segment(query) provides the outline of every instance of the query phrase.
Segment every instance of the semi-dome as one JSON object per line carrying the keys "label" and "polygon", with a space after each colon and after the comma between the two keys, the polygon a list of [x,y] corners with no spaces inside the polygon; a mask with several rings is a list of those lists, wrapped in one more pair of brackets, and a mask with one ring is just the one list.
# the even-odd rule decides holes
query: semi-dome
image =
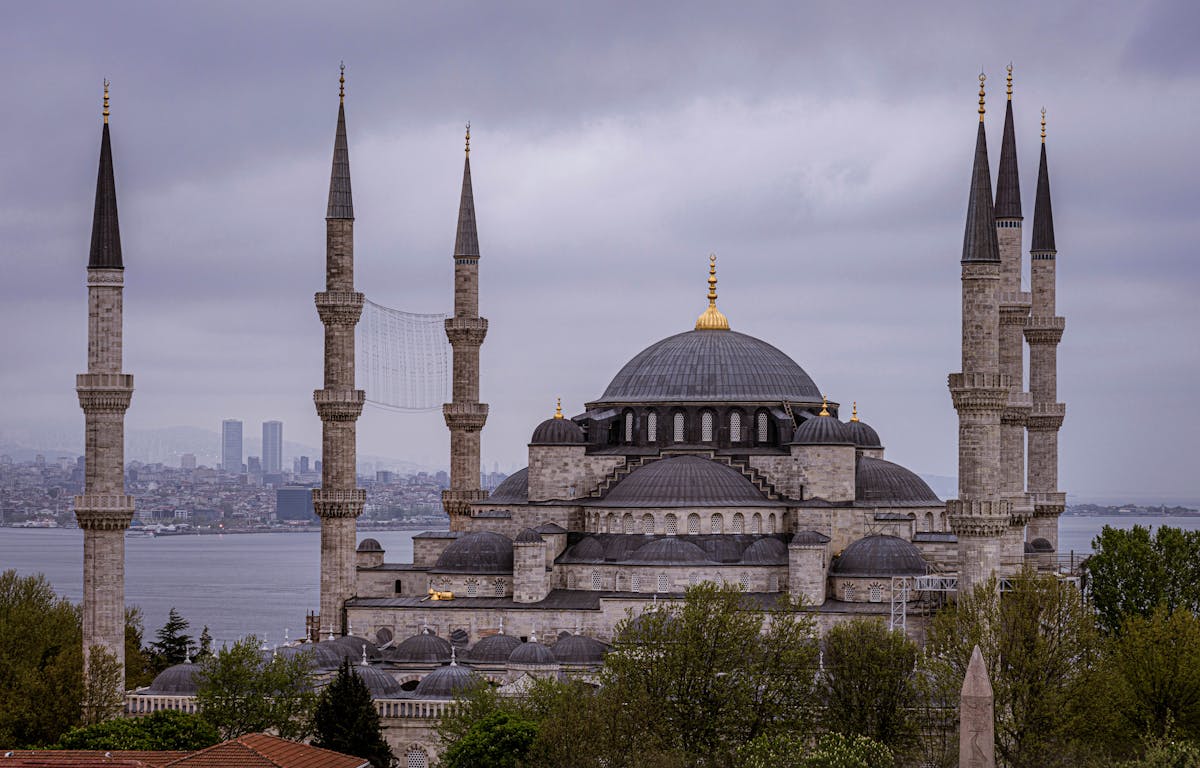
{"label": "semi-dome", "polygon": [[557,663],[557,660],[549,648],[532,637],[526,642],[522,643],[513,650],[508,659],[509,663],[514,664],[537,665],[549,665]]}
{"label": "semi-dome", "polygon": [[564,559],[572,561],[602,561],[605,557],[605,547],[595,536],[588,536],[575,544],[566,552]]}
{"label": "semi-dome", "polygon": [[853,440],[845,425],[835,417],[826,413],[808,419],[800,424],[793,433],[792,444],[798,444],[817,445],[822,444],[854,444]]}
{"label": "semi-dome", "polygon": [[466,667],[456,664],[451,664],[437,668],[420,680],[414,691],[415,696],[419,698],[429,698],[450,699],[477,684],[478,678]]}
{"label": "semi-dome", "polygon": [[391,660],[398,663],[411,663],[440,664],[449,661],[452,655],[451,643],[445,639],[427,631],[423,631],[406,639],[396,646],[391,655]]}
{"label": "semi-dome", "polygon": [[821,399],[818,389],[806,372],[784,353],[768,343],[749,335],[727,330],[693,330],[666,338],[645,349],[629,361],[617,374],[597,403],[720,402],[819,403]]}
{"label": "semi-dome", "polygon": [[513,540],[514,543],[529,544],[540,544],[545,542],[537,532],[531,528],[526,528],[521,530]]}
{"label": "semi-dome", "polygon": [[375,538],[365,538],[358,544],[357,551],[360,552],[382,552],[384,551],[380,543]]}
{"label": "semi-dome", "polygon": [[593,638],[582,635],[569,635],[557,641],[551,650],[558,662],[572,664],[598,664],[602,662],[605,655],[609,649],[607,645]]}
{"label": "semi-dome", "polygon": [[477,531],[465,534],[454,540],[440,555],[433,570],[438,572],[485,573],[511,573],[513,568],[512,541],[506,536],[490,531]]}
{"label": "semi-dome", "polygon": [[696,456],[674,456],[653,461],[635,470],[613,487],[603,499],[593,502],[593,506],[626,508],[633,507],[715,507],[780,506],[777,502],[771,501],[747,478],[729,465]]}
{"label": "semi-dome", "polygon": [[373,698],[388,698],[397,696],[403,692],[401,684],[389,674],[378,667],[366,665],[357,665],[352,668],[364,683]]}
{"label": "semi-dome", "polygon": [[1030,543],[1030,547],[1034,552],[1041,553],[1049,553],[1054,552],[1054,546],[1048,539],[1040,537],[1033,539]]}
{"label": "semi-dome", "polygon": [[501,633],[482,638],[469,650],[469,659],[472,663],[491,664],[497,664],[506,662],[516,648],[522,644],[519,638]]}
{"label": "semi-dome", "polygon": [[504,479],[482,503],[516,503],[523,504],[528,502],[528,468],[523,468]]}
{"label": "semi-dome", "polygon": [[711,561],[719,563],[736,563],[741,562],[746,545],[744,541],[739,541],[738,537],[723,535],[707,536],[701,540],[701,545]]}
{"label": "semi-dome", "polygon": [[195,695],[199,685],[199,678],[200,666],[194,663],[187,662],[169,666],[158,674],[144,693],[148,694],[175,695]]}
{"label": "semi-dome", "polygon": [[703,563],[708,562],[708,556],[703,549],[690,541],[686,541],[674,536],[668,536],[644,544],[635,551],[629,559],[635,562],[646,563],[674,564]]}
{"label": "semi-dome", "polygon": [[787,546],[779,539],[772,537],[767,537],[754,542],[745,549],[742,558],[742,563],[750,565],[788,565],[788,553]]}
{"label": "semi-dome", "polygon": [[833,563],[830,572],[837,576],[850,577],[881,577],[923,575],[928,573],[929,567],[917,548],[910,541],[894,536],[874,534],[852,542]]}
{"label": "semi-dome", "polygon": [[881,506],[939,506],[943,503],[924,481],[913,472],[895,463],[862,455],[857,459],[855,480],[856,492],[856,501],[877,504]]}
{"label": "semi-dome", "polygon": [[535,428],[530,441],[530,445],[567,445],[584,443],[585,437],[582,428],[572,420],[562,417],[561,413],[544,421]]}

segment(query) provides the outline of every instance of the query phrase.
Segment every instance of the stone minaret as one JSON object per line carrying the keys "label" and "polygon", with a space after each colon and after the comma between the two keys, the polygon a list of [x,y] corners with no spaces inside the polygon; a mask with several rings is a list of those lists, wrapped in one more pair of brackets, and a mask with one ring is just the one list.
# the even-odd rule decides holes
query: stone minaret
{"label": "stone minaret", "polygon": [[1012,64],[1007,67],[1007,100],[995,199],[996,234],[1000,258],[999,343],[999,373],[1008,377],[1011,387],[1007,404],[1001,416],[1001,441],[1000,454],[1002,493],[1012,504],[1012,515],[1005,539],[1003,558],[1006,572],[1013,572],[1023,563],[1026,526],[1034,511],[1025,493],[1025,427],[1031,404],[1030,396],[1023,391],[1024,347],[1023,331],[1030,311],[1030,293],[1022,291],[1022,213],[1012,101]]}
{"label": "stone minaret", "polygon": [[980,74],[979,121],[961,264],[962,286],[962,372],[949,375],[949,386],[959,419],[959,498],[947,502],[948,519],[958,539],[959,589],[962,594],[1000,570],[1002,539],[1010,523],[1011,503],[1002,497],[1000,454],[1000,421],[1009,396],[1009,379],[999,371],[999,305],[1001,265],[997,241],[984,123],[984,76]]}
{"label": "stone minaret", "polygon": [[324,388],[313,391],[315,406],[322,423],[322,487],[313,491],[314,509],[321,521],[320,633],[343,635],[343,609],[345,601],[354,594],[356,569],[356,518],[364,511],[365,491],[356,487],[356,421],[363,409],[364,391],[355,389],[354,330],[363,309],[364,295],[354,290],[353,259],[353,231],[354,219],[344,109],[344,66],[340,79],[339,106],[326,220],[327,236],[327,290],[314,295],[316,306],[325,330]]}
{"label": "stone minaret", "polygon": [[1030,387],[1032,398],[1032,410],[1028,419],[1028,488],[1034,504],[1034,517],[1028,529],[1028,539],[1045,538],[1058,550],[1058,517],[1065,508],[1065,494],[1058,490],[1058,433],[1065,417],[1065,404],[1057,402],[1057,348],[1065,327],[1065,318],[1056,315],[1055,293],[1056,251],[1045,140],[1045,114],[1042,110],[1042,139],[1031,250],[1032,311],[1025,328],[1025,337],[1030,349]]}
{"label": "stone minaret", "polygon": [[133,499],[124,492],[124,417],[133,393],[133,376],[122,373],[123,266],[109,129],[108,84],[105,80],[102,138],[90,254],[87,272],[88,302],[88,370],[76,378],[76,390],[85,418],[85,494],[75,497],[74,504],[77,521],[84,534],[82,633],[85,664],[93,648],[100,647],[114,655],[124,671],[124,538],[134,513]]}
{"label": "stone minaret", "polygon": [[478,262],[480,256],[474,209],[469,157],[469,123],[466,132],[466,152],[454,255],[454,316],[445,321],[446,332],[453,349],[453,400],[442,407],[451,438],[451,487],[443,493],[443,506],[449,516],[451,530],[461,530],[471,502],[486,498],[487,492],[480,489],[480,434],[488,414],[488,405],[479,402],[479,349],[486,335],[489,322],[478,313]]}

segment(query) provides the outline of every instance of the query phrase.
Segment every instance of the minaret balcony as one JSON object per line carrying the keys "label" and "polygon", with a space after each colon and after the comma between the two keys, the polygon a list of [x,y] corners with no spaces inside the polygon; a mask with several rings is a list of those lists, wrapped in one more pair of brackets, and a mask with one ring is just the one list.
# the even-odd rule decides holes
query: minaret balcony
{"label": "minaret balcony", "polygon": [[133,390],[133,376],[129,374],[111,373],[88,373],[76,375],[76,389],[80,405],[86,414],[109,413],[124,413],[129,407]]}
{"label": "minaret balcony", "polygon": [[1066,502],[1066,492],[1055,491],[1053,492],[1031,492],[1027,494],[1034,507],[1034,517],[1056,517],[1065,510]]}
{"label": "minaret balcony", "polygon": [[960,500],[947,501],[947,516],[951,529],[959,538],[1000,536],[1008,529],[1012,515],[1012,502],[1006,499]]}
{"label": "minaret balcony", "polygon": [[1065,327],[1065,318],[1060,316],[1030,316],[1026,321],[1024,334],[1028,344],[1058,344],[1061,340]]}
{"label": "minaret balcony", "polygon": [[1027,429],[1032,431],[1045,430],[1055,430],[1060,429],[1065,417],[1065,403],[1034,403],[1026,420]]}
{"label": "minaret balcony", "polygon": [[352,326],[356,325],[361,315],[365,299],[364,294],[357,292],[335,292],[327,291],[315,293],[314,300],[322,323],[327,326]]}
{"label": "minaret balcony", "polygon": [[74,497],[74,510],[80,527],[85,530],[123,530],[129,527],[135,510],[133,497],[125,494],[86,494]]}
{"label": "minaret balcony", "polygon": [[446,424],[452,430],[480,431],[485,424],[488,414],[488,405],[483,403],[471,403],[456,402],[443,404],[443,413]]}
{"label": "minaret balcony", "polygon": [[1008,400],[1012,386],[1009,377],[1005,374],[981,373],[955,373],[948,376],[948,383],[955,409],[959,411],[972,410],[989,410],[998,411],[1004,408]]}
{"label": "minaret balcony", "polygon": [[365,393],[361,390],[334,390],[322,389],[314,391],[313,397],[317,412],[321,420],[335,422],[355,421],[361,414],[365,399]]}
{"label": "minaret balcony", "polygon": [[452,346],[457,347],[461,345],[479,347],[485,339],[488,328],[488,322],[486,318],[478,317],[452,317],[445,320],[445,328],[448,339]]}
{"label": "minaret balcony", "polygon": [[323,518],[355,518],[361,515],[366,501],[366,489],[331,489],[319,488],[312,491],[314,511],[317,516]]}
{"label": "minaret balcony", "polygon": [[1032,294],[1027,291],[1001,291],[998,297],[1001,315],[1012,312],[1022,312],[1027,315],[1032,305]]}

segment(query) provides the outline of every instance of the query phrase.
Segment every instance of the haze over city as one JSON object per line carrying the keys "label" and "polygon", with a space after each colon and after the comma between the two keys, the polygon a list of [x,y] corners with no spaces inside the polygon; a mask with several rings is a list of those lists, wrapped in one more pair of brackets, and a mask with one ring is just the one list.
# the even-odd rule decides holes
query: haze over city
{"label": "haze over city", "polygon": [[[895,460],[923,473],[954,475],[958,432],[944,376],[959,368],[959,268],[979,66],[987,72],[992,165],[998,161],[1005,64],[1013,62],[1021,179],[1028,189],[1036,176],[1038,111],[1046,106],[1058,236],[1059,310],[1069,321],[1059,360],[1059,392],[1069,408],[1062,436],[1060,487],[1078,495],[1196,498],[1190,439],[1200,427],[1193,391],[1200,359],[1187,331],[1200,326],[1191,138],[1200,128],[1200,57],[1190,39],[1199,12],[1192,4],[1018,5],[1004,18],[995,9],[866,7],[833,17],[784,3],[697,10],[521,5],[475,7],[470,23],[443,7],[253,5],[233,25],[222,6],[5,7],[0,57],[21,116],[0,127],[7,153],[0,159],[0,237],[5,244],[0,320],[4,325],[0,436],[11,432],[83,435],[73,378],[86,365],[84,270],[91,219],[102,76],[112,80],[113,139],[126,270],[125,369],[136,376],[130,431],[186,424],[216,431],[223,418],[283,421],[288,442],[321,444],[311,391],[321,385],[322,330],[311,300],[324,281],[324,219],[339,61],[347,63],[347,116],[355,183],[357,284],[374,302],[414,312],[448,312],[464,122],[472,122],[472,162],[481,251],[480,305],[491,324],[481,359],[481,399],[492,407],[482,440],[485,466],[522,467],[529,433],[561,397],[569,414],[596,398],[623,363],[654,340],[690,328],[704,303],[707,254],[719,254],[720,302],[733,328],[770,341],[800,363],[832,400],[858,403]],[[359,421],[358,452],[444,467],[449,445],[441,413],[400,414],[369,407]]]}

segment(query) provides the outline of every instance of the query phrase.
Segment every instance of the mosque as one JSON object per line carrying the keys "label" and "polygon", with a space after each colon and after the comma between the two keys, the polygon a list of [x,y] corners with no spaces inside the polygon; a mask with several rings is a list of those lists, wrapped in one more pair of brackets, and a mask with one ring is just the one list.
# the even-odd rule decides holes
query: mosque
{"label": "mosque", "polygon": [[[739,332],[718,307],[716,257],[709,257],[707,305],[689,330],[649,344],[617,371],[602,393],[570,418],[559,409],[529,432],[528,463],[489,495],[479,487],[480,433],[489,411],[480,398],[479,350],[489,325],[478,313],[480,249],[471,179],[469,129],[454,253],[454,314],[444,323],[453,351],[453,397],[443,410],[451,438],[451,485],[442,498],[451,526],[414,536],[412,563],[392,562],[374,538],[357,542],[356,523],[366,497],[355,480],[355,426],[365,398],[354,382],[354,331],[364,303],[353,276],[353,205],[342,79],[327,212],[327,286],[314,299],[325,330],[325,376],[313,399],[323,425],[322,487],[312,493],[321,524],[321,610],[309,641],[266,653],[311,653],[321,681],[346,657],[357,661],[383,718],[387,737],[407,768],[423,768],[438,752],[435,722],[456,692],[482,678],[513,694],[539,675],[592,680],[624,620],[705,580],[738,586],[755,605],[770,606],[782,595],[799,596],[822,630],[847,618],[872,614],[918,636],[927,590],[960,591],[1031,564],[1052,568],[1065,496],[1057,487],[1057,440],[1066,407],[1056,399],[1056,356],[1065,321],[1055,313],[1055,247],[1043,116],[1030,255],[1030,291],[1022,291],[1023,223],[1010,69],[995,197],[987,154],[983,80],[962,256],[962,368],[947,379],[959,423],[959,498],[942,501],[915,472],[885,459],[885,437],[822,390],[799,364],[766,341]],[[85,534],[84,643],[120,651],[123,598],[123,530],[132,514],[132,500],[124,495],[120,448],[133,377],[121,373],[121,260],[106,103],[89,279],[89,373],[79,377],[79,395],[87,420],[87,487],[75,506]],[[195,707],[195,665],[178,665],[126,699],[129,714]]]}

